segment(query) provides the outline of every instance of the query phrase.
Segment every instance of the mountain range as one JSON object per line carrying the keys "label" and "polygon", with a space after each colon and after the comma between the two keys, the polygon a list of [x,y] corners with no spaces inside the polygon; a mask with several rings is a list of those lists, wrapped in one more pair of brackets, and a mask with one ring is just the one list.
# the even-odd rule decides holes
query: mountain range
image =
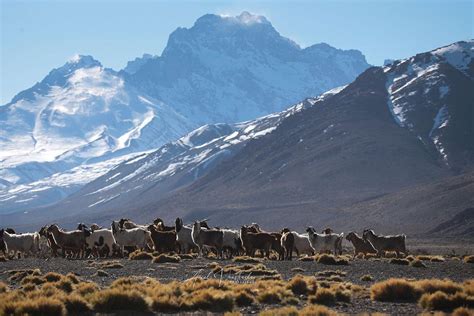
{"label": "mountain range", "polygon": [[212,132],[218,133],[236,129],[232,124],[277,112],[305,98],[315,96],[333,88],[350,83],[369,66],[361,52],[354,50],[340,50],[323,43],[304,48],[279,34],[265,17],[244,12],[235,17],[208,14],[198,19],[191,28],[179,28],[171,34],[165,49],[160,56],[146,54],[129,62],[123,70],[118,71],[105,67],[91,56],[77,55],[62,66],[53,70],[41,81],[30,88],[19,93],[7,104],[0,106],[0,197],[1,213],[25,212],[55,203],[69,196],[124,161],[141,157],[205,124],[224,124]]}
{"label": "mountain range", "polygon": [[178,215],[188,221],[207,217],[220,225],[236,226],[255,221],[267,228],[277,228],[283,225],[302,230],[309,223],[316,227],[332,226],[345,231],[369,227],[389,233],[403,232],[413,235],[434,235],[447,232],[455,236],[473,237],[474,168],[474,110],[471,103],[474,98],[474,40],[455,43],[401,60],[387,62],[383,67],[370,67],[349,84],[312,98],[308,98],[283,111],[240,123],[206,124],[176,141],[123,162],[55,205],[26,214],[19,213],[0,217],[7,223],[22,223],[26,228],[40,221],[60,220],[63,224],[71,226],[79,220],[107,223],[113,218],[125,216],[146,221],[159,216],[170,222]]}

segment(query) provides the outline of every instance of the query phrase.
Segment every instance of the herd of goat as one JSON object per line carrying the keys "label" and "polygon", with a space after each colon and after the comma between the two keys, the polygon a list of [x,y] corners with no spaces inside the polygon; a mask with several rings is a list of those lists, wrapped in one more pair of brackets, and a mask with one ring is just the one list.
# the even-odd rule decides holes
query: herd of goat
{"label": "herd of goat", "polygon": [[[123,256],[138,249],[167,253],[171,252],[186,253],[197,251],[201,257],[204,251],[212,251],[220,258],[229,258],[235,255],[255,256],[257,250],[268,258],[272,250],[276,252],[279,260],[292,260],[293,253],[310,255],[327,252],[337,255],[342,254],[342,242],[345,234],[337,234],[328,228],[318,234],[313,227],[308,227],[305,233],[299,233],[285,228],[279,232],[270,232],[264,231],[256,224],[242,226],[240,230],[236,230],[225,228],[209,227],[206,221],[197,221],[190,225],[184,225],[182,219],[177,218],[174,226],[166,226],[161,218],[157,218],[153,223],[146,225],[137,224],[128,219],[112,222],[110,229],[101,227],[95,223],[89,226],[80,223],[76,230],[68,231],[63,230],[56,224],[42,227],[39,232],[18,234],[12,228],[0,229],[0,250],[7,256],[14,257],[22,255],[36,255],[45,251],[56,257],[60,249],[62,257],[77,258]],[[356,232],[349,232],[345,239],[351,242],[354,248],[354,256],[360,253],[365,255],[370,254],[383,255],[387,251],[396,252],[398,258],[401,252],[406,256],[405,235],[385,236],[375,234],[373,230],[365,229],[361,238]]]}

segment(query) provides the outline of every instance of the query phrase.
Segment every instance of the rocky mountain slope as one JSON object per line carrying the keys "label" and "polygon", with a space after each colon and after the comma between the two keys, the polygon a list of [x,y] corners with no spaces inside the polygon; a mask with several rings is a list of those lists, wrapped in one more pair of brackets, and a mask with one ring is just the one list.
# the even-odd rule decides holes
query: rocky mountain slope
{"label": "rocky mountain slope", "polygon": [[343,51],[322,43],[303,49],[290,40],[281,36],[265,18],[245,12],[236,17],[206,15],[197,20],[192,28],[180,28],[171,34],[167,45],[161,56],[145,55],[132,61],[120,72],[106,68],[90,56],[76,56],[61,67],[53,70],[39,83],[15,96],[11,102],[0,107],[0,190],[0,212],[25,211],[60,200],[109,170],[113,166],[137,154],[154,149],[170,141],[175,140],[203,124],[230,123],[254,118],[280,110],[303,99],[350,82],[369,66],[360,52],[353,50]]}

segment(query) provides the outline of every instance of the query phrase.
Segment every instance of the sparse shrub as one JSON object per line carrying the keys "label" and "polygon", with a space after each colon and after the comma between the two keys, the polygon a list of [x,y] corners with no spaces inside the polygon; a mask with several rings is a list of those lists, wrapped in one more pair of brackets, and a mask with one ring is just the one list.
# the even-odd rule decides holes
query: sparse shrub
{"label": "sparse shrub", "polygon": [[413,255],[409,255],[404,259],[406,259],[411,262],[415,260],[416,259]]}
{"label": "sparse shrub", "polygon": [[402,265],[409,265],[410,263],[410,261],[406,259],[395,258],[391,258],[393,259],[390,259],[389,263],[393,264]]}
{"label": "sparse shrub", "polygon": [[343,282],[343,280],[340,276],[334,275],[330,277],[329,276],[328,281],[333,282]]}
{"label": "sparse shrub", "polygon": [[242,291],[235,294],[235,302],[239,307],[248,306],[254,304],[255,300],[252,296],[247,293],[243,291]]}
{"label": "sparse shrub", "polygon": [[384,256],[386,257],[384,258],[397,258],[397,256],[396,252],[388,251],[386,251]]}
{"label": "sparse shrub", "polygon": [[169,294],[160,294],[162,295],[155,296],[152,300],[152,302],[151,307],[153,311],[161,313],[175,313],[181,310],[181,304],[179,300],[176,296]]}
{"label": "sparse shrub", "polygon": [[351,292],[347,290],[343,290],[340,289],[336,290],[335,295],[337,301],[340,301],[349,303],[351,300]]}
{"label": "sparse shrub", "polygon": [[31,284],[40,285],[44,283],[45,283],[45,279],[41,277],[33,275],[28,275],[23,278],[20,283],[23,285]]}
{"label": "sparse shrub", "polygon": [[318,305],[309,305],[300,310],[299,315],[300,316],[335,316],[338,314],[324,306]]}
{"label": "sparse shrub", "polygon": [[457,292],[461,292],[463,290],[462,286],[450,280],[428,279],[422,279],[413,283],[424,293],[433,293],[439,291],[449,294],[453,294]]}
{"label": "sparse shrub", "polygon": [[234,306],[234,302],[232,297],[229,293],[225,293],[214,289],[208,289],[206,290],[196,291],[189,302],[186,302],[190,309],[197,310],[206,310],[214,312],[220,312],[231,311]]}
{"label": "sparse shrub", "polygon": [[426,266],[423,262],[423,261],[416,259],[414,259],[414,260],[410,262],[410,266],[418,268],[426,268]]}
{"label": "sparse shrub", "polygon": [[98,291],[99,289],[97,285],[97,284],[89,282],[82,282],[78,284],[77,284],[73,292],[83,297],[90,295]]}
{"label": "sparse shrub", "polygon": [[62,316],[66,314],[66,311],[63,303],[56,299],[51,298],[47,297],[39,297],[35,298],[30,298],[30,299],[7,303],[4,307],[4,311],[6,315],[29,315],[33,316],[38,315],[58,316]]}
{"label": "sparse shrub", "polygon": [[474,298],[470,297],[463,293],[447,294],[438,290],[437,292],[430,294],[429,293],[425,294],[421,297],[419,302],[421,306],[425,309],[430,310],[439,310],[450,311],[458,307],[463,307],[467,306],[470,307],[474,307]]}
{"label": "sparse shrub", "polygon": [[300,261],[306,262],[315,261],[315,257],[311,256],[304,256],[297,259]]}
{"label": "sparse shrub", "polygon": [[469,255],[471,256],[465,256],[463,260],[465,263],[474,263],[474,255]]}
{"label": "sparse shrub", "polygon": [[323,288],[318,288],[315,295],[312,295],[308,297],[308,301],[312,304],[314,304],[333,305],[336,301],[336,296],[334,292],[332,290]]}
{"label": "sparse shrub", "polygon": [[258,314],[261,316],[298,316],[299,314],[298,310],[294,307],[279,307],[281,308],[270,309],[263,311]]}
{"label": "sparse shrub", "polygon": [[74,284],[79,284],[80,282],[79,278],[73,273],[68,273],[67,275],[66,273],[66,278],[67,278]]}
{"label": "sparse shrub", "polygon": [[107,289],[96,293],[92,301],[93,307],[95,311],[105,313],[115,311],[128,311],[147,312],[149,309],[148,305],[146,301],[138,291],[132,290],[125,292],[119,289]]}
{"label": "sparse shrub", "polygon": [[471,316],[474,312],[474,310],[463,307],[458,307],[460,308],[457,308],[453,311],[452,316]]}
{"label": "sparse shrub", "polygon": [[180,257],[176,255],[174,255],[160,254],[160,255],[154,258],[153,258],[152,262],[155,263],[168,263],[166,262],[172,263],[176,263],[180,262]]}
{"label": "sparse shrub", "polygon": [[444,262],[445,260],[445,258],[441,256],[437,255],[419,255],[415,258],[422,261],[440,262]]}
{"label": "sparse shrub", "polygon": [[327,254],[321,254],[316,257],[316,261],[319,263],[327,265],[347,265],[349,264],[349,260],[345,257],[340,257],[338,258],[333,255]]}
{"label": "sparse shrub", "polygon": [[151,260],[153,259],[153,255],[149,253],[144,251],[136,250],[129,255],[129,260]]}
{"label": "sparse shrub", "polygon": [[0,281],[0,294],[2,293],[6,293],[8,291],[8,287],[6,283],[5,285],[5,283]]}
{"label": "sparse shrub", "polygon": [[432,258],[431,256],[430,262],[444,262],[445,260],[446,259],[441,256],[433,256]]}
{"label": "sparse shrub", "polygon": [[120,262],[116,261],[105,261],[101,262],[93,262],[93,265],[101,269],[119,269],[125,267]]}
{"label": "sparse shrub", "polygon": [[363,275],[360,279],[361,281],[368,282],[373,280],[373,277],[371,275],[365,274],[367,275]]}
{"label": "sparse shrub", "polygon": [[294,267],[296,268],[292,268],[291,271],[294,272],[304,272],[305,270],[303,268],[299,267]]}
{"label": "sparse shrub", "polygon": [[49,272],[44,275],[44,279],[48,282],[56,282],[62,279],[64,277],[61,274],[53,272]]}
{"label": "sparse shrub", "polygon": [[73,288],[72,282],[66,279],[62,279],[59,281],[50,283],[58,289],[66,293],[68,293],[72,292]]}
{"label": "sparse shrub", "polygon": [[178,254],[179,257],[183,260],[191,260],[195,258],[196,257],[191,254]]}
{"label": "sparse shrub", "polygon": [[271,290],[267,291],[266,291],[258,295],[257,298],[258,302],[266,304],[277,304],[281,302],[281,298],[278,292]]}
{"label": "sparse shrub", "polygon": [[287,287],[296,295],[306,295],[308,291],[308,287],[306,282],[301,275],[296,275],[288,282]]}
{"label": "sparse shrub", "polygon": [[232,261],[234,262],[241,263],[260,263],[263,261],[260,259],[247,256],[236,256],[238,257],[234,257]]}
{"label": "sparse shrub", "polygon": [[404,279],[392,279],[394,278],[371,285],[371,299],[376,301],[397,302],[416,302],[419,297],[421,292],[415,285],[408,281]]}
{"label": "sparse shrub", "polygon": [[67,296],[64,300],[64,305],[66,309],[68,314],[70,314],[77,315],[77,314],[89,312],[91,310],[90,307],[86,301],[81,297],[77,295],[69,295],[71,296]]}
{"label": "sparse shrub", "polygon": [[103,270],[100,269],[96,271],[96,275],[100,277],[105,277],[109,276],[109,273]]}
{"label": "sparse shrub", "polygon": [[299,299],[293,296],[291,296],[283,299],[281,303],[283,305],[298,305],[300,303]]}

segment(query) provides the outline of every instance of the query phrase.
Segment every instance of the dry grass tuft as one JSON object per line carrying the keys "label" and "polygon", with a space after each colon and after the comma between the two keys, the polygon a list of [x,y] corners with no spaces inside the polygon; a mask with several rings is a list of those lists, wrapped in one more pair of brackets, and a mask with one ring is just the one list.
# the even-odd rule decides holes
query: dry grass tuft
{"label": "dry grass tuft", "polygon": [[298,261],[308,262],[313,261],[315,261],[315,257],[313,256],[305,256],[298,258]]}
{"label": "dry grass tuft", "polygon": [[64,276],[58,273],[52,272],[48,272],[43,276],[46,281],[49,282],[55,282],[60,281],[63,277]]}
{"label": "dry grass tuft", "polygon": [[440,262],[444,262],[445,260],[445,258],[439,255],[419,255],[415,257],[417,258],[416,259],[423,261]]}
{"label": "dry grass tuft", "polygon": [[137,250],[129,254],[129,260],[151,260],[153,259],[153,255],[149,253],[144,251]]}
{"label": "dry grass tuft", "polygon": [[335,291],[329,289],[323,288],[318,288],[315,295],[312,295],[308,297],[308,301],[312,304],[316,304],[331,305],[335,304],[336,300],[336,296]]}
{"label": "dry grass tuft", "polygon": [[296,295],[306,295],[308,292],[308,285],[304,279],[302,275],[296,275],[288,282],[287,287],[289,289]]}
{"label": "dry grass tuft", "polygon": [[234,298],[237,306],[241,307],[253,305],[255,302],[255,300],[253,296],[248,293],[244,291],[241,291],[236,293]]}
{"label": "dry grass tuft", "polygon": [[316,257],[316,261],[319,263],[327,265],[347,265],[349,264],[349,260],[345,257],[335,257],[334,255],[326,254],[321,254]]}
{"label": "dry grass tuft", "polygon": [[393,278],[375,284],[371,286],[371,300],[390,302],[416,302],[420,295],[421,291],[412,283],[404,279],[393,279]]}
{"label": "dry grass tuft", "polygon": [[160,254],[160,255],[154,258],[153,258],[152,262],[155,263],[176,263],[180,262],[181,258],[179,256],[175,255]]}
{"label": "dry grass tuft", "polygon": [[423,263],[423,261],[416,259],[414,259],[414,260],[410,262],[410,266],[418,268],[424,268],[428,267]]}
{"label": "dry grass tuft", "polygon": [[454,316],[470,316],[474,314],[474,310],[473,309],[469,309],[464,307],[458,307],[460,308],[456,308],[451,315]]}
{"label": "dry grass tuft", "polygon": [[11,302],[8,302],[5,304],[3,312],[7,315],[39,315],[58,316],[62,316],[66,314],[65,308],[62,302],[56,299],[51,298],[47,297],[38,297],[36,298],[30,298],[30,299]]}
{"label": "dry grass tuft", "polygon": [[421,297],[419,302],[422,307],[427,310],[436,310],[451,311],[456,308],[461,307],[474,307],[474,297],[470,297],[463,293],[447,294],[438,290],[437,292],[430,294],[429,293],[425,294]]}
{"label": "dry grass tuft", "polygon": [[474,255],[469,255],[471,256],[465,256],[463,260],[465,263],[474,263]]}
{"label": "dry grass tuft", "polygon": [[389,263],[391,264],[404,265],[409,265],[410,263],[410,261],[406,259],[397,258],[394,258],[390,259]]}
{"label": "dry grass tuft", "polygon": [[145,312],[149,311],[149,307],[147,302],[141,294],[137,290],[123,291],[120,289],[107,289],[96,293],[92,299],[92,303],[94,310],[98,312],[102,312],[106,313],[116,311],[126,311]]}
{"label": "dry grass tuft", "polygon": [[295,307],[291,306],[292,307],[283,307],[272,309],[270,309],[260,312],[259,316],[335,316],[338,314],[324,306],[318,305],[309,305],[299,310]]}
{"label": "dry grass tuft", "polygon": [[92,267],[93,266],[100,269],[119,269],[125,267],[120,262],[116,261],[95,261],[93,262],[92,263]]}
{"label": "dry grass tuft", "polygon": [[373,280],[373,277],[371,275],[367,274],[365,275],[363,275],[360,279],[361,281],[368,282]]}
{"label": "dry grass tuft", "polygon": [[96,275],[100,277],[105,277],[109,276],[109,273],[103,270],[100,269],[96,271]]}
{"label": "dry grass tuft", "polygon": [[279,275],[277,270],[269,270],[265,265],[261,264],[246,264],[244,265],[227,265],[223,267],[219,266],[214,267],[212,271],[217,274],[217,273],[226,274],[245,274],[249,276],[275,276]]}
{"label": "dry grass tuft", "polygon": [[233,298],[229,293],[225,293],[221,291],[213,289],[207,289],[194,292],[189,302],[186,302],[186,304],[190,309],[195,310],[204,310],[221,313],[227,311],[231,311],[234,306],[234,302]]}
{"label": "dry grass tuft", "polygon": [[242,263],[261,263],[262,261],[261,259],[257,258],[255,258],[247,256],[237,256],[232,259],[233,262]]}
{"label": "dry grass tuft", "polygon": [[192,254],[178,254],[179,257],[183,260],[191,260],[196,258],[196,256]]}
{"label": "dry grass tuft", "polygon": [[299,267],[294,267],[296,268],[292,268],[291,271],[294,272],[304,272],[305,270],[303,268]]}
{"label": "dry grass tuft", "polygon": [[9,290],[8,285],[1,281],[0,282],[0,294],[5,293]]}
{"label": "dry grass tuft", "polygon": [[64,300],[64,305],[67,311],[67,313],[73,315],[77,315],[82,313],[86,313],[91,311],[91,308],[85,299],[77,295],[69,295],[71,296],[67,296]]}

